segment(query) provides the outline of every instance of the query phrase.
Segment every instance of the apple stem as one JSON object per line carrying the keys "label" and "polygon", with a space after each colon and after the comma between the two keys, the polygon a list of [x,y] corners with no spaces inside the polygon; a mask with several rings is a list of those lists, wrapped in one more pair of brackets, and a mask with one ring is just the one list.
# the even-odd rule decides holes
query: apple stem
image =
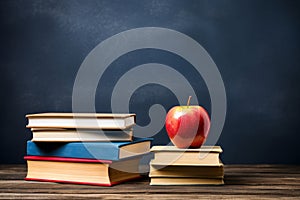
{"label": "apple stem", "polygon": [[190,105],[190,101],[192,97],[193,96],[189,96],[187,103],[187,107],[188,106]]}

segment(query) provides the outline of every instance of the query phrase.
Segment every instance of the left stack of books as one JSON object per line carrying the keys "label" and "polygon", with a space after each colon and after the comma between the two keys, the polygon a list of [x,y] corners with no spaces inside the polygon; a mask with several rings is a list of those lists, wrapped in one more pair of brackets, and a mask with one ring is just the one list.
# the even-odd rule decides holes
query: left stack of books
{"label": "left stack of books", "polygon": [[139,166],[142,156],[150,152],[151,138],[134,138],[133,129],[135,122],[135,114],[81,113],[43,113],[26,115],[28,122],[27,128],[31,129],[33,136],[32,140],[27,142],[27,154],[25,157],[28,167],[27,175],[25,180],[29,180],[53,182],[82,184],[106,186],[110,186],[133,179],[140,178]]}

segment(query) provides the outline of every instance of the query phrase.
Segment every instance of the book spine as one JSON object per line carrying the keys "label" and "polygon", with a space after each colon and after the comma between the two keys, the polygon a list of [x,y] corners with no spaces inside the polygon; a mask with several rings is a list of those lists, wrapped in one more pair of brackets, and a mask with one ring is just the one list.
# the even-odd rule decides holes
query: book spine
{"label": "book spine", "polygon": [[36,156],[25,156],[24,158],[25,160],[42,161],[46,161],[63,162],[72,162],[89,163],[101,163],[110,164],[113,162],[110,160],[104,160],[92,159],[74,158],[56,157],[37,156]]}

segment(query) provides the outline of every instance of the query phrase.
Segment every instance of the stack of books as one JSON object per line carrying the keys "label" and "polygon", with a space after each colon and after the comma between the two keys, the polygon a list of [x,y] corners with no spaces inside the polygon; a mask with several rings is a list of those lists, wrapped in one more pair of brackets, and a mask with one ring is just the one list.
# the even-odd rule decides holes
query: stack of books
{"label": "stack of books", "polygon": [[198,149],[180,149],[174,146],[154,146],[150,149],[154,154],[154,159],[150,163],[150,171],[149,175],[151,179],[150,185],[223,185],[224,170],[223,165],[220,159],[219,155],[222,151],[221,147],[217,146],[204,146]]}
{"label": "stack of books", "polygon": [[135,114],[106,114],[84,113],[42,113],[26,115],[28,119],[28,123],[27,127],[31,129],[33,136],[32,140],[27,142],[27,154],[25,157],[28,167],[27,175],[25,180],[30,180],[52,182],[68,183],[109,186],[140,177],[139,170],[140,161],[145,154],[149,153],[152,138],[134,138],[133,131],[133,127],[135,123]]}

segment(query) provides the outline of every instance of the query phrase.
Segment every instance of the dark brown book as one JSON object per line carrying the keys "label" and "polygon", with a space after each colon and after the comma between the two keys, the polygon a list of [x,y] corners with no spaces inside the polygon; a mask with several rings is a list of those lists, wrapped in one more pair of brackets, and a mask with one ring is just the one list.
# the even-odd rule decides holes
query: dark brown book
{"label": "dark brown book", "polygon": [[188,177],[209,178],[223,178],[224,174],[224,170],[223,165],[221,166],[168,166],[164,167],[159,165],[154,165],[150,163],[150,170],[149,177],[179,177]]}

